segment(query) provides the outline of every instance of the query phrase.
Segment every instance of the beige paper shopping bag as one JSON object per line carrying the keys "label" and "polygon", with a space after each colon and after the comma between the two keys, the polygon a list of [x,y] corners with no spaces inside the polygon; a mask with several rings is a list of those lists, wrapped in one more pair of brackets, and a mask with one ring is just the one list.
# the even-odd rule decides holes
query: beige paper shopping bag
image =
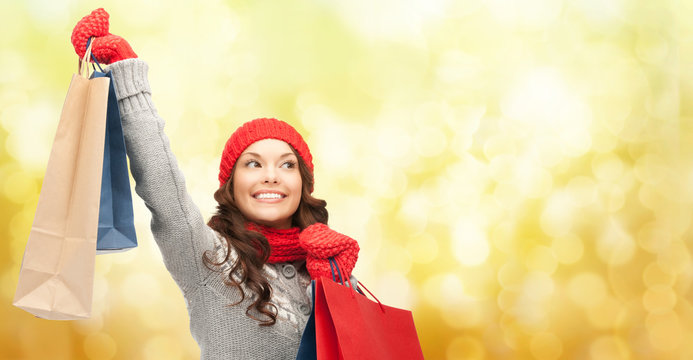
{"label": "beige paper shopping bag", "polygon": [[89,318],[91,310],[101,184],[109,78],[88,79],[82,75],[82,65],[78,74],[73,75],[62,111],[44,179],[34,220],[25,251],[13,304],[39,317],[54,320],[64,320]]}

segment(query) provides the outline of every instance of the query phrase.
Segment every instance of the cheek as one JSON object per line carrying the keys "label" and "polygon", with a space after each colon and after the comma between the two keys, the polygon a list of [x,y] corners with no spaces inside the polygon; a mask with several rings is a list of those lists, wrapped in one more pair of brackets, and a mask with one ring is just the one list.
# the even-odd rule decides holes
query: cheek
{"label": "cheek", "polygon": [[234,194],[241,194],[244,192],[248,192],[250,185],[252,181],[250,175],[243,171],[239,170],[234,174],[233,181],[233,186]]}
{"label": "cheek", "polygon": [[299,194],[299,198],[302,191],[302,180],[300,176],[301,175],[298,175],[291,178],[290,181],[289,187],[291,192],[295,194]]}
{"label": "cheek", "polygon": [[233,196],[234,202],[238,203],[238,202],[242,200],[242,199],[239,193],[238,188],[236,185],[237,184],[234,184],[233,191]]}
{"label": "cheek", "polygon": [[233,185],[233,192],[234,200],[237,204],[239,203],[244,204],[242,203],[248,202],[247,195],[248,197],[249,188],[247,182],[247,178],[246,180],[243,176],[239,176],[234,178]]}
{"label": "cheek", "polygon": [[287,179],[286,185],[293,196],[292,197],[290,205],[295,211],[298,207],[300,203],[301,199],[302,191],[302,181],[300,175]]}

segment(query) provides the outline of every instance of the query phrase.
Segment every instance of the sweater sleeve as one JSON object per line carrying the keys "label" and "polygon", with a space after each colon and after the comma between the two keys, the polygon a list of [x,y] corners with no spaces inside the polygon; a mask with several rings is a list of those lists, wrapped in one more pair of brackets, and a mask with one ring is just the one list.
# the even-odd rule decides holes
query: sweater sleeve
{"label": "sweater sleeve", "polygon": [[135,191],[144,200],[146,207],[152,212],[151,229],[155,240],[161,252],[165,265],[174,279],[184,292],[202,281],[203,271],[202,256],[204,251],[213,248],[213,233],[203,220],[201,213],[187,192],[184,177],[171,150],[168,138],[164,132],[165,122],[158,114],[152,102],[150,89],[147,77],[148,65],[140,59],[126,59],[112,64],[107,68],[111,71],[119,106],[130,169],[136,184]]}

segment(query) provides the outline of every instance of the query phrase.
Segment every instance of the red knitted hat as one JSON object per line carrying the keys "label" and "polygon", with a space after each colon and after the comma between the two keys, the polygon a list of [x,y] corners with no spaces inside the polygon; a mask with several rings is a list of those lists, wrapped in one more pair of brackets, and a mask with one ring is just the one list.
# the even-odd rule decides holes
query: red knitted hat
{"label": "red knitted hat", "polygon": [[[302,137],[292,126],[285,122],[272,118],[260,118],[245,123],[234,132],[227,141],[221,157],[220,170],[219,174],[220,188],[230,177],[232,168],[239,157],[246,148],[257,141],[265,139],[276,139],[284,141],[293,147],[298,153],[306,164],[313,175],[313,169],[312,156],[308,147]],[[311,185],[311,193],[313,188]]]}

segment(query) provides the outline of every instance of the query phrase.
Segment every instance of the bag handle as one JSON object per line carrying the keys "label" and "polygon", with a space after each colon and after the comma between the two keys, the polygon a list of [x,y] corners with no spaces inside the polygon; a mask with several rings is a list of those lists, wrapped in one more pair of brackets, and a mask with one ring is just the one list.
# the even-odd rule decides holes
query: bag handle
{"label": "bag handle", "polygon": [[[341,272],[339,264],[334,256],[329,258],[330,266],[332,271],[333,281],[335,281],[335,267],[338,274],[342,285],[344,285],[344,279]],[[380,308],[383,313],[385,312],[385,308],[376,296],[359,281],[357,279],[357,283],[367,291],[379,305]],[[351,291],[352,297],[353,299],[355,296],[354,287],[349,277],[347,277],[347,282]]]}
{"label": "bag handle", "polygon": [[380,307],[382,312],[384,313],[385,311],[384,307],[381,302],[377,299],[378,298],[369,291],[361,282],[357,280],[357,282],[359,285],[359,286],[364,288],[378,303]]}
{"label": "bag handle", "polygon": [[[87,43],[87,48],[84,55],[80,60],[79,58],[78,67],[78,73],[80,76],[84,76],[85,78],[89,78],[89,73],[88,66],[83,67],[83,63],[84,65],[87,61],[87,58],[90,53],[91,55],[91,38],[90,38]],[[83,73],[83,68],[86,72],[86,75],[84,74]]]}
{"label": "bag handle", "polygon": [[337,281],[335,277],[335,267],[340,280],[341,281],[337,283],[339,283],[343,285],[344,283],[340,268],[338,266],[334,257],[332,257],[328,258],[332,274],[332,280],[336,282],[338,282]]}
{"label": "bag handle", "polygon": [[[82,75],[83,64],[88,64],[87,59],[89,55],[101,72],[104,72],[100,64],[95,57],[91,51],[92,47],[92,41],[93,37],[90,37],[87,42],[85,54],[83,58],[79,59],[78,68],[78,74],[89,78],[89,73],[88,66],[83,66],[86,71],[86,75]],[[96,69],[92,63],[93,70],[96,71]]]}

